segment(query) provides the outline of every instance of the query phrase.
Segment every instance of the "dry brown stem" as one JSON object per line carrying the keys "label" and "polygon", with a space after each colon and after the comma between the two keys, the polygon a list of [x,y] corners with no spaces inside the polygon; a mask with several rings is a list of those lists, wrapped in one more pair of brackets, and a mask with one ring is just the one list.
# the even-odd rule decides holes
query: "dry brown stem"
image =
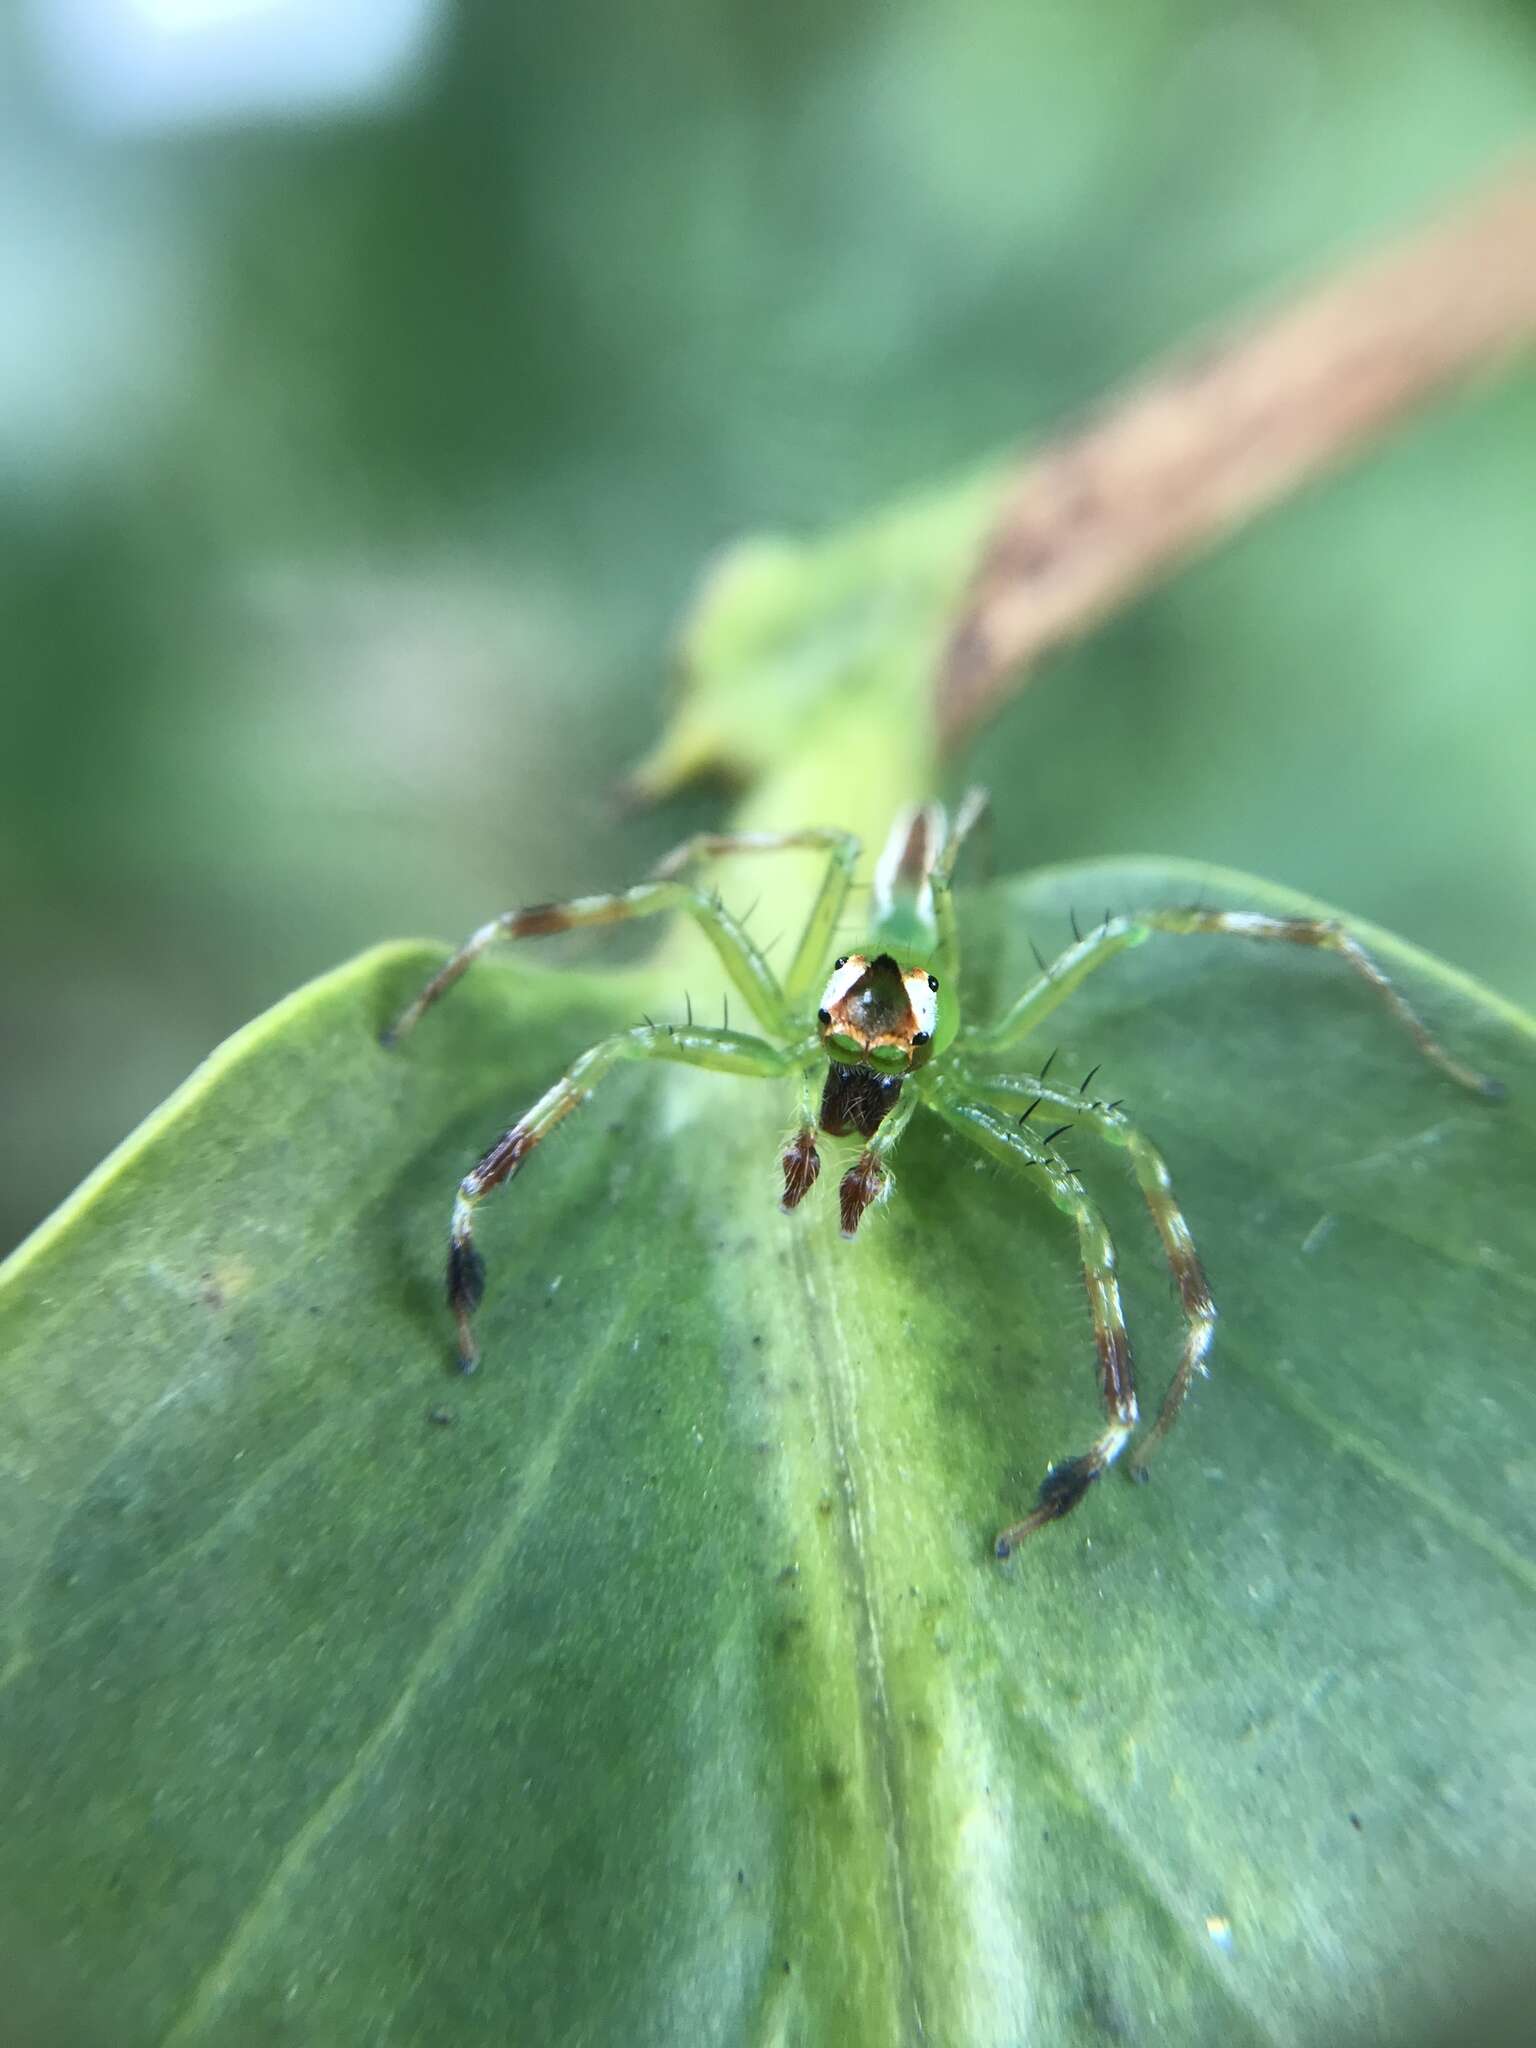
{"label": "dry brown stem", "polygon": [[1028,458],[1008,494],[942,658],[936,692],[940,737],[950,747],[1013,695],[1041,655],[1077,635],[1171,569],[1378,435],[1448,385],[1536,341],[1536,159],[1524,158],[1465,205],[1384,252],[1374,253],[1279,309],[1179,356],[1157,373],[1113,398],[1086,423]]}

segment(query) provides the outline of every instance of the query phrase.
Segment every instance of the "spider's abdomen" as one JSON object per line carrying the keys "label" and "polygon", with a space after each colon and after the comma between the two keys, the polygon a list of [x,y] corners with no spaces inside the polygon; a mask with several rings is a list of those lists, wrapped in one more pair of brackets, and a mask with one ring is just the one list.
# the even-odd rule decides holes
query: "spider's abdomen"
{"label": "spider's abdomen", "polygon": [[831,1063],[828,1070],[820,1111],[820,1127],[828,1136],[841,1137],[852,1131],[863,1137],[872,1137],[899,1099],[904,1076],[881,1074],[867,1067]]}

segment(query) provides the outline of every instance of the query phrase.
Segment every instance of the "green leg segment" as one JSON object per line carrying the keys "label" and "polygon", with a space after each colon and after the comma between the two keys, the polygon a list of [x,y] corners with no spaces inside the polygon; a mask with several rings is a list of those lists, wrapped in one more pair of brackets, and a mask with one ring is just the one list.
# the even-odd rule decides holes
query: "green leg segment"
{"label": "green leg segment", "polygon": [[1139,1473],[1175,1420],[1195,1375],[1204,1376],[1218,1314],[1190,1231],[1176,1199],[1169,1170],[1160,1152],[1116,1106],[1109,1106],[1029,1075],[973,1077],[965,1084],[987,1099],[1016,1110],[1022,1102],[1026,1119],[1037,1105],[1054,1117],[1058,1112],[1089,1125],[1104,1141],[1127,1150],[1137,1182],[1157,1230],[1177,1286],[1187,1326],[1184,1348],[1155,1423],[1133,1453],[1132,1470]]}
{"label": "green leg segment", "polygon": [[675,879],[698,859],[728,857],[736,854],[804,849],[826,851],[830,859],[784,981],[784,997],[791,1013],[798,1014],[830,964],[833,939],[847,899],[861,850],[857,836],[833,828],[811,828],[788,833],[698,834],[672,851],[655,869],[657,879]]}
{"label": "green leg segment", "polygon": [[953,872],[960,850],[986,810],[988,798],[985,790],[973,786],[965,793],[934,864],[930,877],[937,939],[935,971],[941,980],[953,981],[960,969],[960,942],[953,896]]}
{"label": "green leg segment", "polygon": [[1492,1100],[1504,1096],[1503,1084],[1464,1065],[1449,1054],[1371,956],[1341,925],[1332,920],[1280,918],[1242,911],[1160,909],[1112,917],[1063,952],[1025,991],[997,1023],[974,1034],[969,1045],[981,1052],[998,1052],[1025,1039],[1096,970],[1117,954],[1158,932],[1181,936],[1220,935],[1301,945],[1329,951],[1341,957],[1377,994],[1412,1037],[1423,1055],[1462,1087]]}
{"label": "green leg segment", "polygon": [[1004,1116],[966,1097],[962,1078],[931,1088],[927,1099],[946,1121],[991,1155],[1039,1176],[1051,1201],[1076,1227],[1094,1330],[1106,1426],[1088,1451],[1049,1467],[1031,1513],[998,1533],[995,1546],[998,1557],[1005,1557],[1038,1528],[1067,1514],[1115,1459],[1133,1432],[1138,1415],[1131,1349],[1119,1295],[1114,1247],[1104,1220],[1073,1175],[1046,1147]]}
{"label": "green leg segment", "polygon": [[536,905],[508,912],[479,928],[444,965],[384,1036],[386,1045],[399,1041],[495,940],[543,936],[678,911],[693,917],[715,949],[732,983],[744,996],[761,1027],[775,1037],[788,1037],[793,1030],[789,1009],[776,977],[737,919],[715,899],[680,881],[645,882],[624,892],[573,899],[565,903]]}

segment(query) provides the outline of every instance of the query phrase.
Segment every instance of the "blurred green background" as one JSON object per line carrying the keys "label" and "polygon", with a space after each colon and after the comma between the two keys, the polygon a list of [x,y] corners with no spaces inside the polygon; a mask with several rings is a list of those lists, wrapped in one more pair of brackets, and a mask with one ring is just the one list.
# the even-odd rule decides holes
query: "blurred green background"
{"label": "blurred green background", "polygon": [[[722,803],[706,790],[657,814],[624,814],[612,787],[660,721],[672,633],[706,557],[745,529],[818,530],[1051,427],[1185,335],[1418,218],[1506,156],[1536,114],[1536,8],[1487,0],[925,5],[921,0],[632,0],[549,8],[404,0],[30,0],[0,26],[0,882],[4,903],[0,1249],[32,1224],[223,1035],[298,981],[387,934],[460,934],[507,902],[625,881]],[[1536,377],[1528,367],[1445,404],[1357,468],[1311,491],[1054,664],[981,743],[1003,868],[1126,849],[1210,857],[1304,887],[1399,929],[1520,998],[1535,998]]]}

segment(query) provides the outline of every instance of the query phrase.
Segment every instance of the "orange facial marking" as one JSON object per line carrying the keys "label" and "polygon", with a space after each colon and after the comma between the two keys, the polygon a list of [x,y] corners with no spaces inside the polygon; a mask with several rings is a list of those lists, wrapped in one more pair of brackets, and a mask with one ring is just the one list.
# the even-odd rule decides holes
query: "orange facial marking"
{"label": "orange facial marking", "polygon": [[896,961],[887,953],[866,961],[860,956],[849,956],[835,972],[824,993],[819,1019],[823,1036],[836,1035],[851,1039],[866,1055],[880,1049],[897,1048],[909,1057],[924,1028],[908,985],[918,977],[904,977]]}

